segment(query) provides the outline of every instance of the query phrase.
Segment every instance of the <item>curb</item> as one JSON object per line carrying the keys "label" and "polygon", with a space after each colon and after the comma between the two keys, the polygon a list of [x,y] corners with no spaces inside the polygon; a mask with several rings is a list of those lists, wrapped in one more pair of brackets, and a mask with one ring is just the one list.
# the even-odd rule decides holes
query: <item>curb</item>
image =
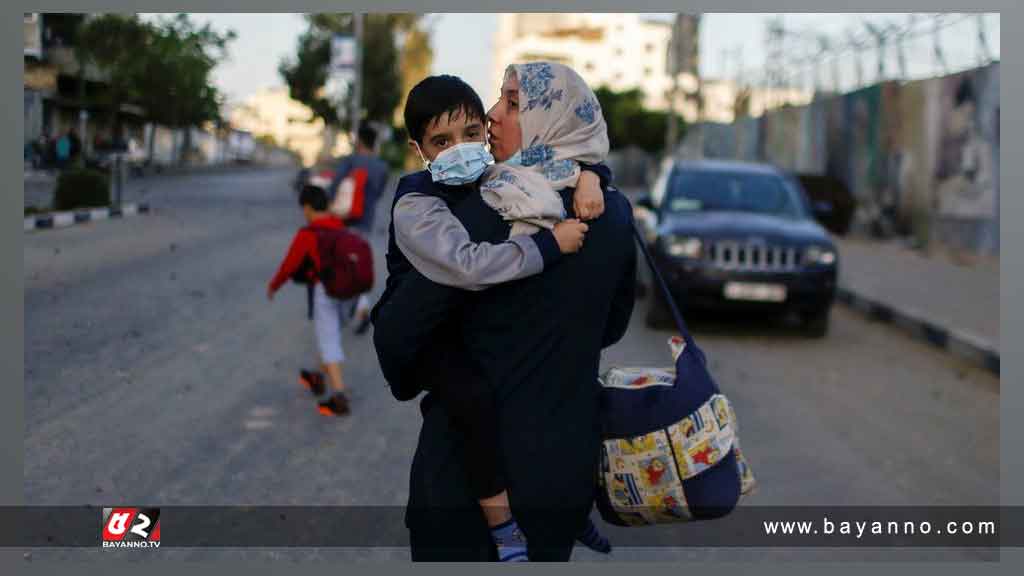
{"label": "curb", "polygon": [[856,293],[845,287],[837,287],[836,299],[853,309],[877,321],[894,325],[917,339],[922,340],[953,355],[977,364],[999,377],[1000,373],[1000,354],[998,348],[988,341],[973,334],[949,328],[940,323],[928,319],[919,312],[910,308],[899,310],[891,306]]}
{"label": "curb", "polygon": [[63,228],[92,221],[123,217],[150,212],[148,204],[144,203],[135,204],[129,203],[120,207],[91,209],[63,212],[56,212],[48,214],[28,217],[24,218],[24,231],[30,231],[40,229],[46,229]]}

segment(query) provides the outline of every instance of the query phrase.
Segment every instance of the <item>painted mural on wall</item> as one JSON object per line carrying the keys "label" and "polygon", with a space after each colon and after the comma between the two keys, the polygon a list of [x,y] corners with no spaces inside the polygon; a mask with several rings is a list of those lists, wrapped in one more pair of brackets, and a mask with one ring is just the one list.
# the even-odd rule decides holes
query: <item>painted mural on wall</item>
{"label": "painted mural on wall", "polygon": [[[938,201],[938,209],[940,215],[964,218],[989,218],[995,214],[997,177],[994,159],[997,153],[996,121],[998,108],[998,71],[990,67],[941,79],[939,140],[934,174]],[[995,98],[991,97],[994,83]]]}
{"label": "painted mural on wall", "polygon": [[736,158],[736,132],[730,124],[706,123],[702,125],[703,131],[703,144],[704,156],[708,158],[728,159],[732,159]]}
{"label": "painted mural on wall", "polygon": [[[886,129],[884,139],[888,140],[889,153],[898,157],[893,167],[890,163],[889,184],[895,187],[896,203],[900,224],[900,232],[914,235],[922,243],[928,239],[929,215],[934,208],[934,201],[931,177],[934,163],[932,148],[933,134],[931,115],[938,84],[930,79],[903,84],[895,93],[883,94],[883,113],[898,124],[898,130]],[[893,118],[893,110],[898,106],[899,118]]]}
{"label": "painted mural on wall", "polygon": [[765,152],[767,161],[789,170],[796,170],[800,144],[801,130],[800,125],[802,108],[794,107],[785,107],[773,111],[765,115],[764,132],[763,136],[766,141]]}
{"label": "painted mural on wall", "polygon": [[749,161],[754,161],[759,159],[760,125],[761,126],[760,118],[745,117],[739,120],[734,124],[737,134],[737,157],[742,160]]}
{"label": "painted mural on wall", "polygon": [[844,108],[846,137],[849,144],[846,180],[847,186],[858,200],[858,214],[854,218],[864,223],[869,223],[877,220],[881,212],[881,204],[879,196],[879,180],[881,156],[879,146],[880,86],[872,86],[847,94],[844,98]]}
{"label": "painted mural on wall", "polygon": [[846,132],[845,101],[841,95],[822,101],[821,105],[824,109],[826,148],[826,174],[849,185],[847,174],[849,165],[848,142]]}
{"label": "painted mural on wall", "polygon": [[828,175],[844,182],[858,201],[857,221],[868,230],[887,235],[893,233],[914,235],[980,251],[998,252],[999,164],[999,64],[945,77],[905,83],[892,82],[868,87],[843,95],[817,99],[808,106],[780,108],[756,118],[742,118],[733,124],[711,128],[704,148],[709,155],[767,162],[803,173]]}

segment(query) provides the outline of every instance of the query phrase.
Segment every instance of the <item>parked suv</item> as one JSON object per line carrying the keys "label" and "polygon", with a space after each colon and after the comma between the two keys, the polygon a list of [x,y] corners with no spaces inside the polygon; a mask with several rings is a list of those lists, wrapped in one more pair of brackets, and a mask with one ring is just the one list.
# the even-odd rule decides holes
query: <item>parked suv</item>
{"label": "parked suv", "polygon": [[[793,312],[799,315],[809,336],[824,337],[828,332],[830,310],[834,300],[838,268],[838,252],[828,232],[815,220],[815,214],[826,215],[832,209],[826,202],[812,205],[797,179],[770,165],[706,160],[695,161],[668,160],[650,194],[641,198],[637,204],[645,209],[647,241],[656,264],[669,285],[673,298],[683,308],[731,308]],[[652,290],[653,298],[647,317],[648,325],[664,325],[669,315],[660,290]]]}

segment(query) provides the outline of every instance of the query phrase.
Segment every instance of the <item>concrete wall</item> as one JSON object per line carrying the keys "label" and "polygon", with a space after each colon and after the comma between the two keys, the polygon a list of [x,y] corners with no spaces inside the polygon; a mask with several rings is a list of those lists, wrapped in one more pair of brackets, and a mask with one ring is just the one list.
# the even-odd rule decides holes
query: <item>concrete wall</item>
{"label": "concrete wall", "polygon": [[[889,82],[818,100],[806,106],[780,108],[758,118],[743,118],[731,124],[704,125],[703,156],[769,162],[796,172],[833,176],[846,184],[858,201],[854,229],[913,235],[952,247],[988,254],[999,253],[999,63],[943,77],[905,83]],[[698,147],[695,129],[682,146],[686,151]]]}

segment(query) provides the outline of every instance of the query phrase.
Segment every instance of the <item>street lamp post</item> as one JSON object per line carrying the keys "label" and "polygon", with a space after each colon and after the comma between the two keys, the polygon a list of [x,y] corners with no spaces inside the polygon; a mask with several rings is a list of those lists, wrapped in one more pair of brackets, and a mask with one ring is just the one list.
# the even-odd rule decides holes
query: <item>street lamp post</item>
{"label": "street lamp post", "polygon": [[351,105],[352,113],[352,141],[354,145],[358,137],[358,131],[360,126],[361,116],[361,97],[363,86],[363,59],[364,55],[363,44],[363,40],[364,32],[363,27],[365,15],[361,13],[354,13],[354,20],[355,42],[355,55],[356,57],[353,90],[353,97]]}

